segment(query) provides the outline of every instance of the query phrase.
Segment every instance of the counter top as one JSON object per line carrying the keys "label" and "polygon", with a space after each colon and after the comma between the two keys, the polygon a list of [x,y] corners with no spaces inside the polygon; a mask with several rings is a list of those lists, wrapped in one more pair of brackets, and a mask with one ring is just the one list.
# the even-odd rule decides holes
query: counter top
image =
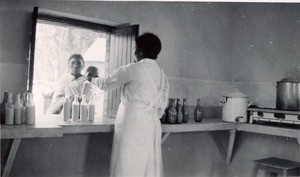
{"label": "counter top", "polygon": [[[108,132],[113,132],[115,119],[111,118],[103,117],[96,117],[94,122],[64,122],[59,115],[45,115],[42,119],[38,119],[35,125],[12,125],[14,126],[1,125],[1,139],[24,138],[51,137],[61,137],[65,134],[87,133]],[[206,131],[236,130],[264,134],[296,138],[300,138],[300,131],[299,127],[297,128],[276,127],[272,126],[255,124],[243,123],[238,123],[224,122],[219,118],[212,118],[208,119],[205,119],[201,122],[196,122],[191,118],[188,123],[178,124],[162,124],[162,132],[167,133],[193,132]]]}

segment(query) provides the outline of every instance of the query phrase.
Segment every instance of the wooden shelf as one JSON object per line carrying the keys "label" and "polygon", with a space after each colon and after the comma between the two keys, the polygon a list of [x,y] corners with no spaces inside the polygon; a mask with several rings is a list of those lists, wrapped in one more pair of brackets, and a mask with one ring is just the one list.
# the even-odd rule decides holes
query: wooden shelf
{"label": "wooden shelf", "polygon": [[238,124],[237,124],[236,128],[238,131],[242,131],[256,133],[268,135],[280,136],[294,138],[300,138],[300,127],[290,128],[285,127],[271,126],[266,124],[262,125],[258,124],[240,123]]}
{"label": "wooden shelf", "polygon": [[[103,117],[96,117],[95,122],[64,122],[59,115],[44,115],[42,119],[38,119],[39,121],[34,125],[15,125],[11,126],[1,125],[1,139],[10,139],[10,148],[8,149],[6,163],[2,176],[8,176],[20,143],[22,138],[32,138],[55,137],[63,137],[64,134],[94,133],[114,132],[114,123],[115,119]],[[163,144],[172,133],[192,132],[209,131],[221,154],[226,159],[226,164],[230,164],[232,158],[236,134],[236,133],[240,131],[285,137],[296,138],[300,145],[300,128],[291,128],[257,124],[224,122],[219,118],[214,118],[210,119],[205,119],[201,122],[196,122],[190,118],[188,123],[180,124],[162,124],[162,130],[163,134],[162,141]],[[217,131],[229,131],[229,137],[227,141],[219,138]]]}

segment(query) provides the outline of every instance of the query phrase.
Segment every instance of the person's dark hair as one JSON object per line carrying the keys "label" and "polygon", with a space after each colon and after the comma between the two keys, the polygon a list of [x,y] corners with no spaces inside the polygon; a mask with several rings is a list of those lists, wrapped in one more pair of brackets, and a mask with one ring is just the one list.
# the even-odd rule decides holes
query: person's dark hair
{"label": "person's dark hair", "polygon": [[82,55],[78,54],[72,54],[69,58],[68,62],[70,62],[70,61],[72,58],[76,58],[81,59],[83,63],[85,63]]}
{"label": "person's dark hair", "polygon": [[152,59],[157,59],[157,57],[161,50],[161,42],[159,38],[155,35],[151,33],[144,33],[136,38],[135,43],[136,41],[136,47],[143,52],[144,57],[146,57]]}
{"label": "person's dark hair", "polygon": [[93,77],[98,77],[98,68],[94,66],[89,66],[86,71],[88,74],[88,76]]}

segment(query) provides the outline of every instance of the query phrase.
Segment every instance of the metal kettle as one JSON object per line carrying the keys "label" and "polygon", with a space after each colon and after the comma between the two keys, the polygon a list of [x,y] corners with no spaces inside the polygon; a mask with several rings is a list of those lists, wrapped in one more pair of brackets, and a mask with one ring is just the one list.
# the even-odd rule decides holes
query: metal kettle
{"label": "metal kettle", "polygon": [[226,99],[223,101],[221,101],[222,106],[223,104],[222,113],[222,120],[226,122],[246,122],[248,121],[247,114],[247,107],[251,105],[251,103],[248,103],[248,96],[240,92],[236,91],[236,92],[229,93],[222,96]]}

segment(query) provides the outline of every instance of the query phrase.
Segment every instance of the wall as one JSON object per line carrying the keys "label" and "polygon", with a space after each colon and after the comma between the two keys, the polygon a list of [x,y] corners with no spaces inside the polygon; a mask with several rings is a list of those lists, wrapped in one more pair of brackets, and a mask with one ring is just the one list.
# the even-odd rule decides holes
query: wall
{"label": "wall", "polygon": [[[170,97],[187,97],[190,105],[194,105],[197,98],[201,98],[203,106],[214,107],[218,106],[223,94],[237,89],[249,95],[249,100],[262,107],[275,107],[275,91],[273,83],[287,76],[295,76],[299,71],[299,54],[300,28],[299,21],[300,15],[299,4],[274,4],[214,3],[148,2],[101,2],[10,0],[1,0],[0,29],[1,34],[0,41],[0,92],[2,101],[4,89],[14,92],[26,91],[26,84],[27,60],[28,56],[31,27],[31,13],[34,6],[92,17],[136,24],[140,24],[140,33],[148,31],[155,33],[162,39],[163,49],[160,55],[159,63],[169,77],[171,87]],[[299,146],[295,139],[285,138],[244,133],[238,134],[237,143],[231,165],[226,166],[223,158],[216,147],[210,133],[202,132],[200,133],[184,133],[172,134],[163,145],[163,157],[166,177],[187,176],[210,176],[214,177],[223,176],[250,176],[253,166],[252,160],[270,156],[275,156],[300,161]],[[112,134],[78,134],[61,138],[27,139],[22,142],[16,158],[16,162],[13,166],[11,176],[90,176],[107,176],[110,157]],[[226,132],[220,132],[216,135],[228,139]],[[1,141],[3,154],[8,141]],[[209,112],[211,118],[220,113]]]}

